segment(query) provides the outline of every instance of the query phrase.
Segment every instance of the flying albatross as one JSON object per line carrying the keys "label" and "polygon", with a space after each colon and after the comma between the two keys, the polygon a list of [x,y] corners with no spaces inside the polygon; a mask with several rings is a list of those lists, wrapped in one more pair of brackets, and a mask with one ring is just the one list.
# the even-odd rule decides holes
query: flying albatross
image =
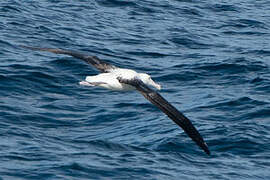
{"label": "flying albatross", "polygon": [[59,49],[47,48],[30,47],[26,46],[21,46],[21,47],[33,50],[44,51],[53,52],[51,53],[69,55],[82,60],[98,69],[101,73],[95,76],[87,76],[85,80],[80,82],[80,85],[91,86],[97,86],[112,90],[123,91],[137,90],[148,100],[162,111],[187,133],[188,136],[201,148],[210,156],[210,152],[207,145],[200,134],[197,130],[193,125],[189,119],[180,112],[157,92],[149,87],[153,87],[159,90],[161,89],[161,86],[153,81],[149,75],[145,73],[137,73],[136,71],[129,69],[119,68],[104,61],[95,56],[91,56],[72,51]]}

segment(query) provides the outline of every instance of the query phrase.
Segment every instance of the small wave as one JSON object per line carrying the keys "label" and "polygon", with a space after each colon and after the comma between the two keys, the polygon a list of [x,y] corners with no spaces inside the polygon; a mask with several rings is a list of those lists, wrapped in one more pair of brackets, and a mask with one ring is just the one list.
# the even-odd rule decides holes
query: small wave
{"label": "small wave", "polygon": [[185,135],[185,133],[180,134],[181,138],[175,137],[176,138],[169,137],[171,138],[166,138],[162,140],[159,142],[155,142],[155,145],[153,145],[152,150],[158,152],[163,153],[178,154],[178,153],[183,155],[187,154],[191,155],[190,154],[196,155],[194,154],[203,154],[204,152],[194,143]]}
{"label": "small wave", "polygon": [[169,82],[172,81],[189,81],[198,80],[204,77],[204,75],[200,73],[198,73],[191,71],[182,71],[178,73],[173,73],[159,77],[159,81]]}
{"label": "small wave", "polygon": [[268,29],[265,23],[255,20],[249,19],[238,19],[234,20],[231,20],[225,24],[221,25],[222,26],[216,27],[219,29],[231,27],[232,28],[240,29],[251,28],[264,29]]}
{"label": "small wave", "polygon": [[154,58],[159,57],[163,57],[168,56],[170,55],[159,52],[133,52],[130,51],[126,52],[127,54],[139,56],[147,58],[148,57]]}
{"label": "small wave", "polygon": [[256,31],[246,31],[240,32],[242,31],[237,31],[227,30],[229,31],[225,31],[222,33],[229,35],[239,35],[252,36],[250,35],[255,36],[263,36],[267,35],[267,33]]}
{"label": "small wave", "polygon": [[184,7],[186,8],[181,8],[180,10],[183,14],[187,15],[191,15],[194,19],[194,15],[196,18],[196,16],[201,17],[203,16],[203,14],[199,9],[195,8],[194,8]]}
{"label": "small wave", "polygon": [[124,144],[103,140],[82,140],[80,136],[80,139],[76,139],[72,141],[72,143],[79,144],[86,144],[90,145],[93,149],[106,152],[106,151],[113,152],[120,152],[137,151],[142,151],[140,152],[149,151],[145,148],[143,148],[131,145]]}
{"label": "small wave", "polygon": [[234,137],[219,138],[219,140],[217,141],[211,141],[211,144],[210,142],[212,149],[216,152],[217,156],[219,152],[224,152],[234,154],[241,154],[241,156],[245,156],[255,154],[262,151],[263,150],[261,144],[257,142],[258,141],[254,138],[242,137],[244,136],[240,134],[238,135],[234,135]]}
{"label": "small wave", "polygon": [[169,39],[170,41],[178,46],[183,46],[190,49],[208,49],[212,46],[211,44],[207,44],[203,42],[201,42],[197,40],[192,39],[183,37],[182,38],[180,37],[174,37]]}
{"label": "small wave", "polygon": [[129,1],[125,2],[118,0],[111,0],[109,1],[103,0],[99,1],[98,0],[98,4],[102,6],[109,7],[133,7],[137,5],[135,2]]}
{"label": "small wave", "polygon": [[208,5],[207,8],[215,12],[239,12],[242,10],[237,6],[229,4],[214,4],[212,5]]}
{"label": "small wave", "polygon": [[193,69],[198,70],[202,70],[208,72],[217,72],[225,74],[240,74],[250,72],[255,72],[265,70],[268,68],[265,65],[257,64],[254,63],[250,64],[248,62],[242,63],[238,63],[232,62],[230,63],[218,63],[204,64],[200,64],[196,67]]}
{"label": "small wave", "polygon": [[[268,119],[270,118],[270,114],[269,107],[264,107],[266,108],[260,108],[259,110],[255,110],[252,112],[247,113],[240,118],[242,119],[255,119],[253,118],[260,119]],[[268,102],[267,104],[269,104]]]}
{"label": "small wave", "polygon": [[21,11],[19,7],[21,6],[17,6],[11,5],[13,6],[9,5],[3,5],[2,7],[1,5],[0,11],[1,13],[5,13],[9,14],[10,13],[15,13],[13,12],[17,13],[20,13]]}
{"label": "small wave", "polygon": [[265,78],[261,77],[257,77],[253,79],[249,82],[252,84],[257,85],[255,86],[262,85],[269,85],[270,83],[270,79]]}
{"label": "small wave", "polygon": [[242,53],[245,54],[253,54],[266,56],[270,56],[270,51],[268,50],[250,50]]}
{"label": "small wave", "polygon": [[253,98],[247,97],[241,97],[233,100],[227,100],[229,101],[215,103],[211,105],[206,106],[202,106],[199,108],[206,108],[206,109],[210,108],[223,109],[221,110],[229,109],[233,109],[237,108],[237,110],[243,109],[242,110],[249,108],[247,107],[254,107],[262,105],[264,105],[268,104],[267,102],[256,100],[251,99]]}

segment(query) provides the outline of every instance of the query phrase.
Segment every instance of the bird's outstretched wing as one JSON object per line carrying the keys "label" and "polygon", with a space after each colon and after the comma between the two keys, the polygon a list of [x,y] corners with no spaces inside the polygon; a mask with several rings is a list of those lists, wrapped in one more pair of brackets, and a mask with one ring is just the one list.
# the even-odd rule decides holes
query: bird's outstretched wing
{"label": "bird's outstretched wing", "polygon": [[187,133],[190,138],[209,155],[210,155],[210,152],[207,145],[204,141],[202,137],[195,127],[193,125],[189,119],[180,112],[166,100],[158,93],[155,91],[151,89],[140,80],[138,79],[127,80],[127,79],[118,78],[119,82],[131,85],[135,87],[141,94],[153,104],[159,108],[162,111],[170,118]]}
{"label": "bird's outstretched wing", "polygon": [[101,60],[97,57],[96,56],[92,56],[86,55],[73,51],[59,49],[49,48],[45,48],[33,47],[25,46],[21,45],[20,47],[21,47],[33,50],[42,51],[46,51],[51,52],[57,54],[62,54],[69,55],[82,60],[89,64],[90,64],[99,70],[99,71],[104,72],[108,72],[113,69],[114,69],[118,68],[114,66]]}

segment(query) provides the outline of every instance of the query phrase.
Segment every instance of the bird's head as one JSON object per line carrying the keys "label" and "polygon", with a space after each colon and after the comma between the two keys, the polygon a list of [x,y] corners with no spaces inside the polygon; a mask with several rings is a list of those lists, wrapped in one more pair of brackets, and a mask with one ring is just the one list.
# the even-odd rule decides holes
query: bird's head
{"label": "bird's head", "polygon": [[143,82],[144,83],[147,85],[151,86],[159,90],[161,90],[161,85],[158,84],[154,82],[150,76],[151,75],[149,75],[145,73],[139,73],[139,76],[140,78]]}

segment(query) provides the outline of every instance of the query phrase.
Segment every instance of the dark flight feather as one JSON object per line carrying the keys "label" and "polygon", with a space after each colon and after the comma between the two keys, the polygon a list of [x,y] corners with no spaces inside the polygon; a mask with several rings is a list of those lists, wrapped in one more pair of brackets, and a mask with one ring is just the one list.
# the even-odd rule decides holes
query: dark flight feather
{"label": "dark flight feather", "polygon": [[163,112],[179,126],[186,132],[191,139],[209,155],[210,155],[210,152],[207,145],[204,141],[202,137],[195,127],[193,125],[189,119],[180,112],[165,99],[158,93],[155,91],[151,89],[140,80],[138,79],[128,80],[120,78],[118,78],[119,82],[131,85],[135,87],[141,94],[153,104],[156,106]]}
{"label": "dark flight feather", "polygon": [[99,59],[98,57],[94,56],[85,55],[77,52],[66,50],[50,48],[41,48],[35,47],[23,46],[19,46],[21,47],[33,50],[41,51],[45,51],[50,52],[57,54],[62,54],[69,55],[82,60],[89,64],[90,64],[99,70],[99,71],[104,72],[108,72],[113,69],[114,69],[118,68],[110,64]]}

